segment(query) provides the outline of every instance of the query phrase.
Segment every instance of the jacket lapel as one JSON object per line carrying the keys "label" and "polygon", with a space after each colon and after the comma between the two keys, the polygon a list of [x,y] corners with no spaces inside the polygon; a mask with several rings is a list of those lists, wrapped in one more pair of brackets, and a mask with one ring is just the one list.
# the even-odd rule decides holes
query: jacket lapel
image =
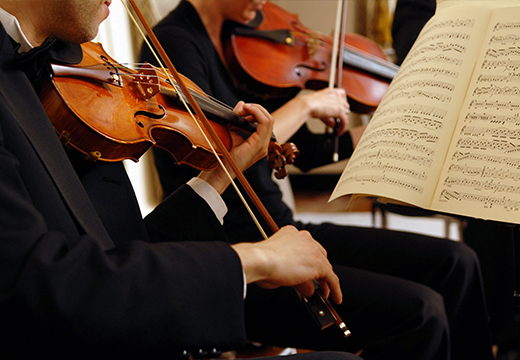
{"label": "jacket lapel", "polygon": [[[23,72],[11,69],[4,73],[4,86],[8,86],[10,95],[4,99],[9,105],[12,115],[17,121],[38,155],[72,213],[85,232],[95,237],[104,249],[114,248],[114,244],[97,214],[81,182],[77,176],[57,136],[55,131],[32,86]],[[11,67],[11,59],[7,54],[14,54],[11,42],[0,24],[0,51],[2,60],[0,66],[4,68]]]}
{"label": "jacket lapel", "polygon": [[[85,232],[94,236],[99,240],[105,250],[115,247],[104,226],[98,216],[71,164],[63,149],[54,129],[52,127],[43,108],[39,106],[37,111],[33,111],[29,114],[20,114],[17,118],[19,124],[29,140],[32,144],[56,185],[69,208],[83,228]],[[36,119],[40,121],[33,121]]]}

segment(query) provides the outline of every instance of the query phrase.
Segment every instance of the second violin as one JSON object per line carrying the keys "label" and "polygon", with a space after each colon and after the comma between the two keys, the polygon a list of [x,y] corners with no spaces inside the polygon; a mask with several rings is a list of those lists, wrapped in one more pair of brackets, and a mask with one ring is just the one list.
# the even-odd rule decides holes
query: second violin
{"label": "second violin", "polygon": [[[266,2],[262,12],[258,13],[260,25],[254,28],[241,26],[235,27],[226,45],[226,59],[231,70],[238,81],[244,84],[247,89],[263,96],[274,97],[291,98],[301,89],[320,89],[326,87],[329,78],[333,39],[303,26],[296,15],[292,14],[272,3]],[[389,84],[400,67],[386,60],[386,55],[376,43],[358,34],[345,34],[343,54],[340,54],[343,63],[342,86],[347,93],[352,111],[359,113],[369,113],[375,110],[387,90]]]}

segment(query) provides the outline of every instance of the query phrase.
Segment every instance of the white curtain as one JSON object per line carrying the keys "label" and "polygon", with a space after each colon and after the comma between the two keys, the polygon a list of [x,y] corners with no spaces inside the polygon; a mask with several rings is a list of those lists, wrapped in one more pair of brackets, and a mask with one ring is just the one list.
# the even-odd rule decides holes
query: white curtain
{"label": "white curtain", "polygon": [[[134,25],[121,1],[113,1],[110,7],[110,16],[101,24],[99,34],[93,41],[102,43],[106,52],[119,63],[128,64],[132,64],[136,62],[135,50],[136,46],[133,39],[131,29]],[[155,170],[152,155],[148,152],[142,157],[138,163],[128,160],[124,161],[125,166],[134,187],[140,206],[143,216],[149,213],[158,203],[161,199],[162,193]],[[176,6],[179,0],[152,0],[150,3],[153,15],[157,20],[163,17],[172,9]]]}

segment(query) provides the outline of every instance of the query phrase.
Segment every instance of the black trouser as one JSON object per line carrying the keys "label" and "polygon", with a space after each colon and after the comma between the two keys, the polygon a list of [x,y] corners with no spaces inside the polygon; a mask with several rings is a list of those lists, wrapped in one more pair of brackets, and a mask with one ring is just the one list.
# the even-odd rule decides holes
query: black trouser
{"label": "black trouser", "polygon": [[363,348],[362,358],[370,359],[492,359],[490,338],[479,264],[474,251],[462,243],[414,234],[386,230],[321,224],[317,225],[303,225],[326,249],[340,279],[345,301],[335,308],[353,334],[345,340],[340,331],[333,327],[320,332],[299,302],[293,290],[285,288],[270,291],[249,286],[246,304],[246,324],[249,338],[274,345],[356,352]]}
{"label": "black trouser", "polygon": [[516,279],[513,240],[513,232],[519,229],[513,227],[477,219],[469,218],[465,220],[464,235],[464,241],[476,251],[481,265],[490,320],[491,331],[493,342],[499,345],[499,350],[505,351],[517,348],[519,339],[517,325],[514,319],[514,307],[513,294],[515,290]]}

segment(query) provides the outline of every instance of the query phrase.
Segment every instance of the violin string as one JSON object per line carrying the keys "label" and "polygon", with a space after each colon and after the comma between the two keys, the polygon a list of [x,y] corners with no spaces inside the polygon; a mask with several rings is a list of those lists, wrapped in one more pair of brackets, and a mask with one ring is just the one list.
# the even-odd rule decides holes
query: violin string
{"label": "violin string", "polygon": [[[224,110],[232,111],[233,109],[232,107],[228,105],[216,98],[210,95],[206,94],[202,95],[210,100],[214,103],[214,105],[219,107]],[[197,93],[197,87],[189,84],[187,84],[187,86],[191,91],[192,89],[192,95],[194,95],[194,97],[201,97],[203,96]],[[163,75],[165,76],[161,78],[159,75],[159,78],[163,80],[167,78],[170,79],[167,72],[166,75],[161,71],[158,72]],[[174,82],[176,84],[175,79]]]}
{"label": "violin string", "polygon": [[[210,100],[211,105],[217,109],[225,111],[233,111],[233,107],[210,95],[206,94],[202,95],[198,93],[199,89],[195,86],[188,83],[187,86],[191,91],[194,97],[200,99],[205,98]],[[137,63],[118,63],[115,67],[119,69],[129,69],[138,70],[143,65],[148,63]],[[163,71],[159,68],[155,71],[163,76],[158,75],[156,76],[151,75],[150,78],[156,78],[165,82],[169,81],[173,81],[174,84],[177,84],[175,80],[170,78],[167,71]],[[96,64],[91,66],[92,67],[96,66],[100,67],[104,66]],[[177,87],[175,86],[173,88],[177,93]],[[134,82],[139,83],[139,80]]]}
{"label": "violin string", "polygon": [[[192,96],[196,99],[197,103],[212,114],[226,119],[239,128],[249,131],[254,127],[255,123],[251,123],[253,127],[247,127],[240,122],[246,120],[235,112],[234,112],[232,107],[213,97],[200,92],[201,90],[195,85],[188,83],[187,86]],[[141,81],[140,78],[128,70],[134,70],[138,71],[143,65],[150,65],[147,63],[119,63],[117,64],[112,64],[118,71],[131,77],[133,82],[137,84],[146,85],[154,82],[149,79],[157,79],[159,85],[161,80],[169,84],[171,79],[166,76],[146,74],[147,81]],[[179,88],[179,84],[173,79],[174,84],[172,87],[174,92],[179,96],[181,96],[182,92]],[[96,64],[89,66],[84,66],[91,68],[105,68],[106,65]],[[158,68],[154,68],[154,72],[157,74],[165,74]],[[166,93],[165,96],[171,96],[170,94]],[[186,97],[184,97],[184,101],[186,101]]]}
{"label": "violin string", "polygon": [[[187,111],[196,124],[212,151],[220,165],[223,169],[244,205],[264,238],[267,239],[268,237],[257,218],[254,214],[252,210],[226,167],[223,162],[218,155],[218,154],[212,143],[209,140],[206,133],[203,129],[201,125],[196,119],[190,108],[186,103],[183,96],[180,97]],[[121,1],[127,12],[130,17],[134,23],[147,45],[165,73],[170,81],[171,85],[175,83],[160,60],[158,56],[149,42],[141,28],[138,24],[137,21],[123,0]]]}

